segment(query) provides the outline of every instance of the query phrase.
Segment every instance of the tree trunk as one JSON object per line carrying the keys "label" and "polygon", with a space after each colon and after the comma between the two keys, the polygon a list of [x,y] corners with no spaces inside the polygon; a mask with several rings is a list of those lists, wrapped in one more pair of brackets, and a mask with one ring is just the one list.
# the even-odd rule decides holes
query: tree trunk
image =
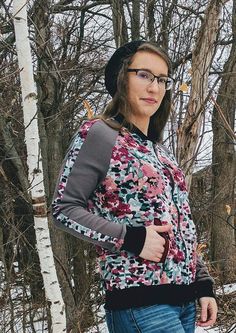
{"label": "tree trunk", "polygon": [[178,135],[177,156],[178,161],[185,173],[188,186],[189,189],[191,185],[192,172],[197,151],[199,136],[202,124],[204,109],[208,92],[208,80],[210,68],[215,48],[215,41],[217,36],[220,14],[222,7],[222,1],[218,0],[211,0],[207,8],[204,19],[200,29],[198,33],[197,40],[192,57],[192,78],[190,98],[185,116],[182,125],[179,129]]}
{"label": "tree trunk", "polygon": [[155,21],[154,14],[154,7],[155,1],[153,0],[147,0],[147,5],[146,3],[147,8],[146,12],[147,28],[147,32],[149,40],[154,42],[155,40],[155,29],[154,25]]}
{"label": "tree trunk", "polygon": [[[64,154],[63,147],[63,140],[62,131],[64,119],[61,111],[62,107],[63,85],[63,81],[52,58],[53,50],[51,43],[50,26],[52,23],[50,13],[50,0],[42,0],[35,5],[34,23],[36,27],[35,37],[36,37],[38,64],[37,86],[39,95],[38,102],[38,109],[40,117],[40,136],[42,143],[43,168],[45,172],[45,181],[47,192],[48,206],[50,206],[57,179]],[[65,233],[55,228],[50,214],[49,218],[49,226],[53,251],[56,261],[56,268],[59,280],[62,290],[63,299],[65,303],[66,309],[67,329],[73,330],[70,332],[77,332],[78,320],[77,309],[71,285],[71,268],[68,259],[68,254]],[[45,15],[45,10],[49,14]]]}
{"label": "tree trunk", "polygon": [[28,32],[26,5],[24,0],[13,1],[14,23],[18,61],[19,62],[23,109],[25,130],[25,138],[27,154],[28,177],[30,185],[29,189],[32,201],[37,247],[44,284],[46,298],[50,305],[50,309],[52,324],[52,332],[66,332],[66,327],[65,308],[56,272],[48,227],[47,210],[43,178],[44,178],[40,153],[36,99],[37,99],[33,75],[33,69],[31,55]]}
{"label": "tree trunk", "polygon": [[[216,267],[223,282],[232,282],[233,274],[235,278],[236,270],[235,235],[235,216],[235,201],[234,197],[235,193],[236,161],[235,140],[235,136],[233,135],[235,118],[236,102],[235,95],[236,97],[236,44],[233,43],[230,55],[224,69],[226,75],[222,76],[221,84],[219,90],[216,103],[213,112],[212,124],[213,128],[213,154],[212,171],[213,205],[212,228],[212,259]],[[234,0],[233,9],[233,23],[232,21],[233,38],[236,39],[236,1]],[[232,132],[226,129],[223,117],[225,118],[232,130]]]}
{"label": "tree trunk", "polygon": [[131,28],[131,34],[132,40],[138,40],[140,37],[140,1],[134,0],[132,2],[132,11]]}
{"label": "tree trunk", "polygon": [[126,22],[123,7],[123,5],[121,1],[113,0],[111,0],[112,13],[113,19],[113,24],[114,36],[117,48],[124,44],[128,41],[128,35]]}
{"label": "tree trunk", "polygon": [[167,50],[169,50],[169,31],[172,21],[173,15],[173,11],[175,7],[177,4],[177,0],[172,0],[172,2],[167,4],[170,6],[168,8],[165,0],[162,1],[162,5],[163,15],[161,25],[161,30],[158,39],[158,41],[163,48]]}
{"label": "tree trunk", "polygon": [[[74,282],[75,298],[78,306],[79,322],[80,325],[78,325],[81,332],[85,332],[90,327],[94,324],[94,311],[91,305],[95,302],[91,302],[91,296],[97,300],[98,296],[96,292],[94,277],[95,275],[94,268],[96,265],[95,261],[96,255],[95,248],[90,244],[79,240],[75,241],[74,239],[73,245],[73,249],[71,249],[73,253],[73,265],[74,269],[73,274]],[[69,239],[73,237],[69,235]]]}

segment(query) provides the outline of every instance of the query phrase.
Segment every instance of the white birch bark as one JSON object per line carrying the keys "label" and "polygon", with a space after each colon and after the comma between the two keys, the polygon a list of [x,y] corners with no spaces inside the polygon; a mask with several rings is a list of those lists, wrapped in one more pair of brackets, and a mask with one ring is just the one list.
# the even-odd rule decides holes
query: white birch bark
{"label": "white birch bark", "polygon": [[32,200],[37,247],[44,284],[46,298],[50,305],[52,328],[52,333],[60,333],[66,331],[66,323],[65,308],[56,272],[49,232],[47,214],[47,207],[44,188],[42,163],[40,154],[40,150],[36,98],[37,100],[37,94],[33,76],[33,69],[29,39],[27,20],[26,0],[14,0],[13,5],[14,25],[18,60],[20,72],[23,111],[24,115],[25,137],[27,152],[28,175],[30,186],[29,190]]}

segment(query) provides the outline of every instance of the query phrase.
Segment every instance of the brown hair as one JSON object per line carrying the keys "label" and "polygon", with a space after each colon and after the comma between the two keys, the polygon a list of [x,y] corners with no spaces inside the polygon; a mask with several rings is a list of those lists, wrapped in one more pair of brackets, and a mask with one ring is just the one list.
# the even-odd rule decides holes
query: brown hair
{"label": "brown hair", "polygon": [[[128,83],[127,70],[131,63],[132,63],[132,59],[135,53],[125,59],[119,72],[117,79],[117,89],[115,94],[111,101],[107,106],[102,115],[102,119],[108,124],[113,127],[114,126],[109,119],[116,116],[120,113],[124,118],[124,120],[120,127],[124,126],[128,128],[132,128],[132,125],[130,121],[131,108],[127,98],[127,93],[128,89],[127,85]],[[167,90],[160,106],[153,116],[151,116],[148,131],[148,137],[152,140],[159,143],[162,139],[163,131],[169,116],[171,107],[171,90]],[[166,61],[168,68],[168,75],[170,75],[171,77],[172,67],[170,59],[165,51],[150,42],[145,42],[139,46],[136,52],[143,51],[154,53],[158,55]]]}

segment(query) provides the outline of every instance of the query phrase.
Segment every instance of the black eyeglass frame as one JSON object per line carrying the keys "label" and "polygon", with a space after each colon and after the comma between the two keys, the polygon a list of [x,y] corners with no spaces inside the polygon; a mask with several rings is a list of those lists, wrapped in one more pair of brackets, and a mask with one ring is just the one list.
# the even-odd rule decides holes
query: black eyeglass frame
{"label": "black eyeglass frame", "polygon": [[[167,80],[169,79],[171,83],[169,89],[166,88],[166,90],[171,90],[175,82],[175,81],[172,77],[164,75],[154,75],[151,71],[144,69],[134,69],[129,68],[128,70],[127,68],[127,72],[135,72],[137,76],[137,74],[140,70],[141,71],[147,72],[151,74],[152,76],[153,74],[153,80],[151,80],[151,83],[153,83],[156,78],[157,80],[158,85],[160,83],[159,80],[161,78],[167,78]],[[168,80],[166,83],[167,86],[168,82]]]}

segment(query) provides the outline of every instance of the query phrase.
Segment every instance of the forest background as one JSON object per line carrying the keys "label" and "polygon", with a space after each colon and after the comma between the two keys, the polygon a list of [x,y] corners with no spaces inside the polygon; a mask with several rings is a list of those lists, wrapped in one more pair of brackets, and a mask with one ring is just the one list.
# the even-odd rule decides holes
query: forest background
{"label": "forest background", "polygon": [[[91,327],[97,327],[95,331],[99,333],[99,323],[103,321],[101,313],[103,298],[95,265],[96,255],[92,246],[59,231],[52,224],[50,205],[60,167],[71,139],[82,121],[100,113],[110,99],[104,87],[104,70],[106,62],[117,47],[131,40],[144,39],[156,42],[167,50],[173,62],[173,76],[175,80],[171,117],[165,131],[164,143],[175,155],[185,173],[190,193],[193,216],[198,230],[199,252],[215,279],[218,292],[219,313],[218,326],[223,333],[235,322],[236,312],[235,291],[227,295],[222,286],[236,281],[235,188],[236,159],[235,140],[236,74],[236,0],[170,0],[119,0],[68,0],[54,1],[48,0],[16,1],[20,7],[14,12],[12,0],[0,1],[0,249],[0,322],[1,332],[57,332],[55,322],[61,321],[69,333],[85,332]],[[22,21],[21,8],[27,9],[27,28],[32,58],[27,63],[32,64],[35,89],[29,90],[25,98],[22,92],[22,75],[27,68],[20,65],[19,53],[26,50],[16,37],[22,33],[16,25]],[[43,175],[42,183],[45,193],[40,199],[44,209],[37,211],[32,193],[32,179],[28,176],[32,167],[28,159],[30,143],[28,130],[34,122],[39,135],[33,147],[36,151],[40,147],[42,159],[38,151],[34,173]],[[28,124],[24,119],[26,111],[24,104],[26,99],[37,108]],[[46,249],[52,249],[51,259],[57,270],[43,265],[43,254]],[[50,236],[40,237],[36,234],[45,228],[49,230]],[[52,284],[60,286],[58,295],[50,289]],[[37,218],[42,218],[43,226],[37,227]],[[54,308],[54,304],[60,304],[60,310]],[[35,322],[40,323],[40,329],[35,328]],[[54,283],[46,282],[49,275]]]}

